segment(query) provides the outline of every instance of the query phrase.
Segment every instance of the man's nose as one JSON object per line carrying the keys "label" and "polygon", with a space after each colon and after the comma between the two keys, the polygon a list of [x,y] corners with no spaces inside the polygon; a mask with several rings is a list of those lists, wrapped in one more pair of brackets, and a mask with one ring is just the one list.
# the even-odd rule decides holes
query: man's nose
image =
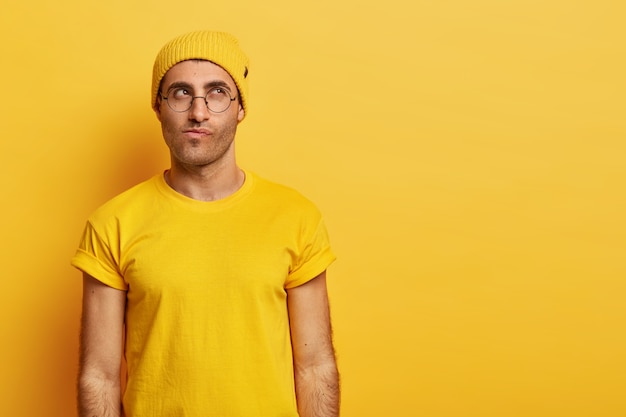
{"label": "man's nose", "polygon": [[207,105],[206,98],[203,96],[193,96],[192,101],[191,107],[189,110],[189,119],[197,121],[202,121],[207,120],[210,116],[210,112]]}

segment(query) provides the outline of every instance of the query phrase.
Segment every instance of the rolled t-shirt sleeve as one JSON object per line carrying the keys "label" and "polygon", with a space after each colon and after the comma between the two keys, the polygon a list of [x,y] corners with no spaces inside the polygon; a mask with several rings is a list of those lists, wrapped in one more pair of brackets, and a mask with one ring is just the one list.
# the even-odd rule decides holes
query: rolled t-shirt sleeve
{"label": "rolled t-shirt sleeve", "polygon": [[285,284],[285,288],[292,288],[303,284],[314,278],[326,270],[331,263],[337,258],[332,251],[328,234],[324,221],[320,218],[312,234],[308,234],[304,236],[304,240],[301,244],[301,250],[296,259],[296,261],[291,270]]}
{"label": "rolled t-shirt sleeve", "polygon": [[120,272],[119,265],[119,249],[117,252],[113,246],[97,232],[91,222],[87,222],[77,250],[71,261],[72,266],[90,275],[108,286],[121,290],[127,290],[128,286]]}

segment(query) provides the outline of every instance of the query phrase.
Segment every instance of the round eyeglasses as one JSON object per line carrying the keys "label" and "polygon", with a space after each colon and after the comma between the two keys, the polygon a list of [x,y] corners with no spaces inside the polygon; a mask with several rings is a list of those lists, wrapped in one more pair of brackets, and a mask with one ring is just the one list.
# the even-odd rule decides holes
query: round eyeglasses
{"label": "round eyeglasses", "polygon": [[212,113],[221,113],[225,111],[230,107],[231,103],[237,99],[237,97],[231,98],[229,91],[222,87],[215,87],[210,89],[205,96],[193,96],[189,88],[183,87],[170,89],[165,97],[160,91],[159,93],[161,98],[167,102],[169,108],[176,112],[185,112],[191,109],[194,99],[199,98],[204,100],[207,107]]}

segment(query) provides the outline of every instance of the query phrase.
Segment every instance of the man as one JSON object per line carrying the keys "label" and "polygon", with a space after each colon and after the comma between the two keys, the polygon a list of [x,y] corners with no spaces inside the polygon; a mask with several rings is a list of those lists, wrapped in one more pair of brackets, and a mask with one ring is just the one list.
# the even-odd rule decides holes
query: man
{"label": "man", "polygon": [[[334,258],[319,211],[297,192],[262,179],[236,165],[234,142],[237,125],[244,119],[248,106],[248,60],[232,36],[217,32],[192,32],[168,42],[155,59],[152,86],[152,104],[171,155],[171,168],[125,192],[103,205],[90,217],[72,264],[83,272],[83,308],[78,393],[80,417],[124,416],[129,417],[327,417],[339,415],[339,383],[331,336],[325,271]],[[127,364],[127,377],[119,377],[123,356]]]}

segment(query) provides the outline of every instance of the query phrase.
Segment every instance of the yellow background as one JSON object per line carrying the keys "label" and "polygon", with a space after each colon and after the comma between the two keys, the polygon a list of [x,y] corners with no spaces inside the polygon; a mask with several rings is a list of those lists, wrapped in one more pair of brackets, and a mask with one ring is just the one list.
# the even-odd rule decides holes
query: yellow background
{"label": "yellow background", "polygon": [[330,271],[330,290],[339,362],[343,377],[343,416],[511,417],[522,416],[626,416],[626,259],[625,30],[625,3],[607,0],[341,1],[296,2],[292,0],[240,1],[21,1],[9,0],[0,12],[1,224],[0,358],[0,416],[73,416],[81,276],[68,265],[88,214],[111,196],[167,167],[169,161],[156,119],[148,106],[152,59],[163,43],[184,31],[203,28],[227,30],[237,35],[252,61],[250,111],[238,134],[240,164],[264,176],[299,189],[323,209],[339,259]]}

